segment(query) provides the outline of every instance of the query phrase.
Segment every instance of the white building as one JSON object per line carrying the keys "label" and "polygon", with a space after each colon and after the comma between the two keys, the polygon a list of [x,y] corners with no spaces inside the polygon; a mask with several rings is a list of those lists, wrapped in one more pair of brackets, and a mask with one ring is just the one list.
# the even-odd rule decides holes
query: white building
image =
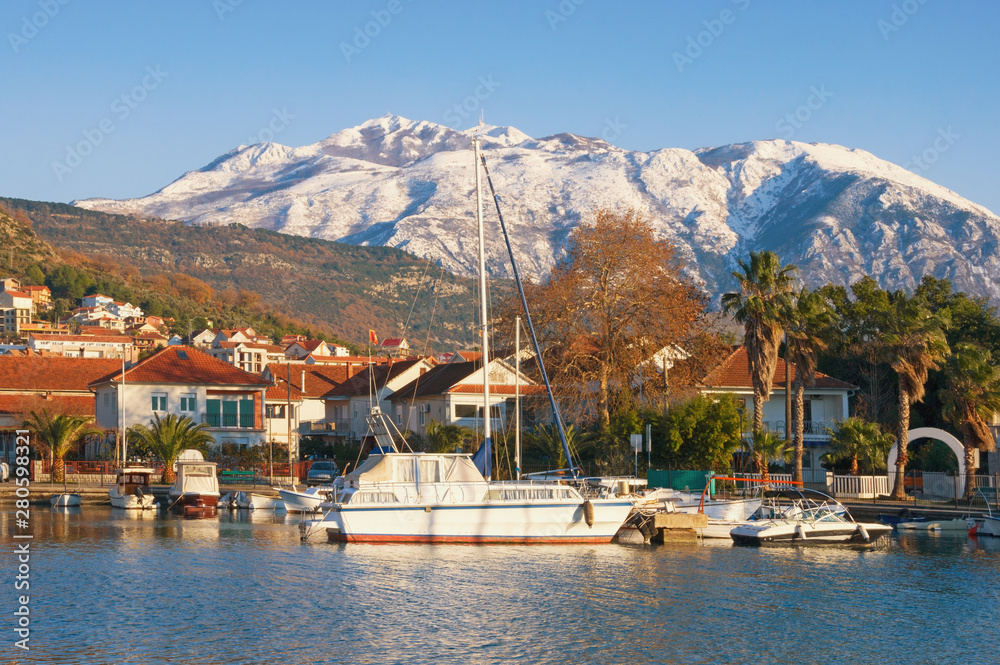
{"label": "white building", "polygon": [[212,357],[201,351],[188,346],[167,346],[125,370],[124,388],[120,372],[90,385],[96,396],[97,425],[107,428],[118,428],[123,420],[126,428],[136,424],[149,425],[155,415],[173,414],[190,417],[197,422],[207,424],[209,432],[219,444],[257,445],[265,442],[265,394],[270,382]]}
{"label": "white building", "polygon": [[[824,482],[826,470],[820,466],[820,459],[829,449],[830,436],[825,430],[849,416],[848,399],[857,387],[816,371],[814,386],[805,388],[803,423],[804,422],[804,444],[803,469],[805,482]],[[700,390],[703,394],[732,393],[744,401],[746,418],[744,426],[748,433],[752,428],[753,410],[753,390],[745,347],[740,346],[702,380]],[[779,358],[773,380],[773,388],[770,398],[763,404],[764,428],[784,437],[786,428],[785,409],[785,361]],[[792,378],[794,382],[795,372],[793,367]],[[811,471],[817,475],[814,481]]]}
{"label": "white building", "polygon": [[127,361],[132,361],[137,355],[136,348],[131,338],[121,335],[70,335],[60,334],[30,333],[28,340],[28,347],[37,352],[48,351],[65,357],[88,358],[120,358],[124,355]]}
{"label": "white building", "polygon": [[342,384],[328,392],[325,397],[326,409],[324,422],[330,435],[345,441],[361,442],[369,435],[369,428],[366,418],[372,404],[377,404],[384,413],[392,414],[392,406],[390,399],[396,390],[405,386],[425,375],[436,365],[429,359],[412,359],[373,366],[353,376]]}
{"label": "white building", "polygon": [[[438,365],[399,389],[390,396],[392,418],[400,429],[426,434],[426,426],[432,421],[478,429],[482,427],[484,415],[482,369],[481,362],[469,361]],[[489,366],[491,428],[499,429],[508,420],[508,410],[514,398],[517,380],[514,368],[501,359],[493,359]],[[544,387],[537,385],[521,372],[519,393],[523,396],[544,394]]]}
{"label": "white building", "polygon": [[284,350],[280,346],[247,342],[222,341],[224,342],[215,342],[214,347],[205,350],[210,355],[251,373],[260,374],[270,363],[281,362],[285,359]]}

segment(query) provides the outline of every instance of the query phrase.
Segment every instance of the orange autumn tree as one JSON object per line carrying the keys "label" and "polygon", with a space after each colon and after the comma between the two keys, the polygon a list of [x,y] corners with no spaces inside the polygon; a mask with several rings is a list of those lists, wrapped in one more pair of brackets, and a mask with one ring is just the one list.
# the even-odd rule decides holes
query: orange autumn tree
{"label": "orange autumn tree", "polygon": [[[635,210],[598,209],[591,223],[583,223],[570,233],[566,257],[555,266],[545,283],[526,285],[529,305],[543,344],[546,364],[554,383],[584,396],[593,406],[590,414],[606,429],[613,411],[634,406],[634,394],[642,380],[658,374],[648,361],[659,351],[671,345],[681,346],[701,331],[699,323],[704,317],[707,300],[694,282],[683,273],[683,264],[674,245],[658,237],[650,222]],[[666,388],[662,375],[649,384]],[[508,310],[519,311],[519,301]]]}

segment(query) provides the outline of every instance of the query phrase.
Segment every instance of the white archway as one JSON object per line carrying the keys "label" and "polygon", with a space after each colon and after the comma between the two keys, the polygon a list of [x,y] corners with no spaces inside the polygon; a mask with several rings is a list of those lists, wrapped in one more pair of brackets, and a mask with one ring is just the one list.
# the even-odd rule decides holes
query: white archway
{"label": "white archway", "polygon": [[[908,431],[907,445],[918,439],[925,438],[935,439],[944,443],[952,450],[958,461],[958,473],[962,476],[966,474],[964,447],[958,439],[949,433],[938,428],[922,427]],[[887,463],[887,472],[890,490],[894,487],[895,465],[898,455],[897,447],[894,443],[889,453]],[[978,451],[975,451],[975,455],[978,459]]]}

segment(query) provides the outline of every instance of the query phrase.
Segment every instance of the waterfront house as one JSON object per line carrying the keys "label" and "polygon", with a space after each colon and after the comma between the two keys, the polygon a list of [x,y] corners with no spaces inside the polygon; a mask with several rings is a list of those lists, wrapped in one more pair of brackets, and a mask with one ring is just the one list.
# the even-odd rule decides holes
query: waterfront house
{"label": "waterfront house", "polygon": [[298,437],[299,421],[303,399],[302,392],[283,383],[279,385],[274,385],[269,387],[266,392],[265,413],[266,440],[285,445],[290,445],[293,459],[298,459],[299,455]]}
{"label": "waterfront house", "polygon": [[299,340],[292,343],[284,349],[286,357],[296,359],[303,359],[310,355],[315,356],[328,356],[332,357],[336,355],[327,343],[321,340]]}
{"label": "waterfront house", "polygon": [[85,308],[104,307],[113,303],[114,302],[113,298],[107,296],[102,294],[94,294],[92,295],[86,296],[81,299],[81,307]]}
{"label": "waterfront house", "polygon": [[10,462],[13,455],[13,445],[14,431],[22,426],[27,414],[31,411],[44,409],[53,414],[73,414],[94,416],[95,412],[94,396],[89,389],[90,383],[121,367],[121,360],[102,358],[82,358],[42,357],[29,350],[28,355],[0,355],[0,458]]}
{"label": "waterfront house", "polygon": [[[806,482],[814,482],[812,475],[816,474],[816,482],[825,482],[825,471],[820,465],[820,458],[830,450],[830,437],[826,429],[849,416],[848,399],[858,387],[816,371],[814,386],[805,388],[803,420],[805,424],[803,467]],[[749,432],[752,426],[753,410],[753,387],[748,367],[746,349],[740,345],[700,382],[699,391],[704,394],[731,393],[743,400],[745,416],[744,428]],[[773,389],[770,397],[764,404],[764,428],[784,437],[786,432],[785,403],[786,390],[785,379],[786,370],[784,360],[779,358],[773,380]],[[791,374],[793,381],[795,377],[794,365]]]}
{"label": "waterfront house", "polygon": [[392,412],[391,397],[395,391],[424,375],[436,365],[430,358],[400,360],[378,365],[373,365],[352,376],[343,383],[329,391],[325,396],[326,411],[323,425],[328,435],[338,438],[342,442],[362,442],[369,433],[367,419],[371,405],[376,404],[388,415]]}
{"label": "waterfront house", "polygon": [[[391,416],[401,430],[409,430],[426,435],[426,426],[432,421],[481,429],[484,414],[482,372],[481,361],[465,361],[438,365],[399,389],[390,396]],[[489,365],[491,427],[501,428],[512,411],[517,380],[514,368],[503,359],[493,359]],[[537,385],[522,373],[520,379],[520,394],[524,396],[545,394],[545,387]]]}
{"label": "waterfront house", "polygon": [[90,387],[96,396],[96,411],[98,426],[117,429],[123,420],[126,428],[136,424],[148,425],[156,414],[163,416],[170,414],[192,417],[196,422],[207,423],[209,432],[219,444],[257,445],[264,442],[266,433],[264,421],[265,392],[271,382],[215,358],[200,350],[186,346],[166,346],[125,370],[124,387],[120,370],[92,383]]}
{"label": "waterfront house", "polygon": [[283,364],[271,363],[264,371],[262,377],[282,388],[290,384],[292,389],[301,397],[301,404],[298,409],[299,431],[303,436],[323,436],[329,433],[325,424],[326,412],[325,398],[328,393],[351,377],[352,368],[347,365],[305,365],[301,363],[295,364],[287,362]]}
{"label": "waterfront house", "polygon": [[51,292],[48,286],[23,286],[20,291],[30,296],[35,306],[35,312],[42,312],[51,310],[53,306],[51,298]]}

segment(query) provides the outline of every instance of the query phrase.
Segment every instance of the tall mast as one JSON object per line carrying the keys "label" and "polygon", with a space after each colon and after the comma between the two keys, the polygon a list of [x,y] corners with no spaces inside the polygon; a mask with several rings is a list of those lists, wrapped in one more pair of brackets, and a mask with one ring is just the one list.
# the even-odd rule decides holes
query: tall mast
{"label": "tall mast", "polygon": [[492,458],[489,377],[489,370],[488,321],[485,258],[483,213],[482,202],[480,160],[480,143],[478,138],[473,138],[476,193],[479,254],[480,317],[481,329],[482,361],[483,392],[484,412],[483,420],[484,428],[485,477],[489,480],[491,476]]}
{"label": "tall mast", "polygon": [[520,316],[515,318],[515,431],[515,468],[516,480],[520,480],[521,466],[521,420],[520,397],[519,391],[520,385]]}

